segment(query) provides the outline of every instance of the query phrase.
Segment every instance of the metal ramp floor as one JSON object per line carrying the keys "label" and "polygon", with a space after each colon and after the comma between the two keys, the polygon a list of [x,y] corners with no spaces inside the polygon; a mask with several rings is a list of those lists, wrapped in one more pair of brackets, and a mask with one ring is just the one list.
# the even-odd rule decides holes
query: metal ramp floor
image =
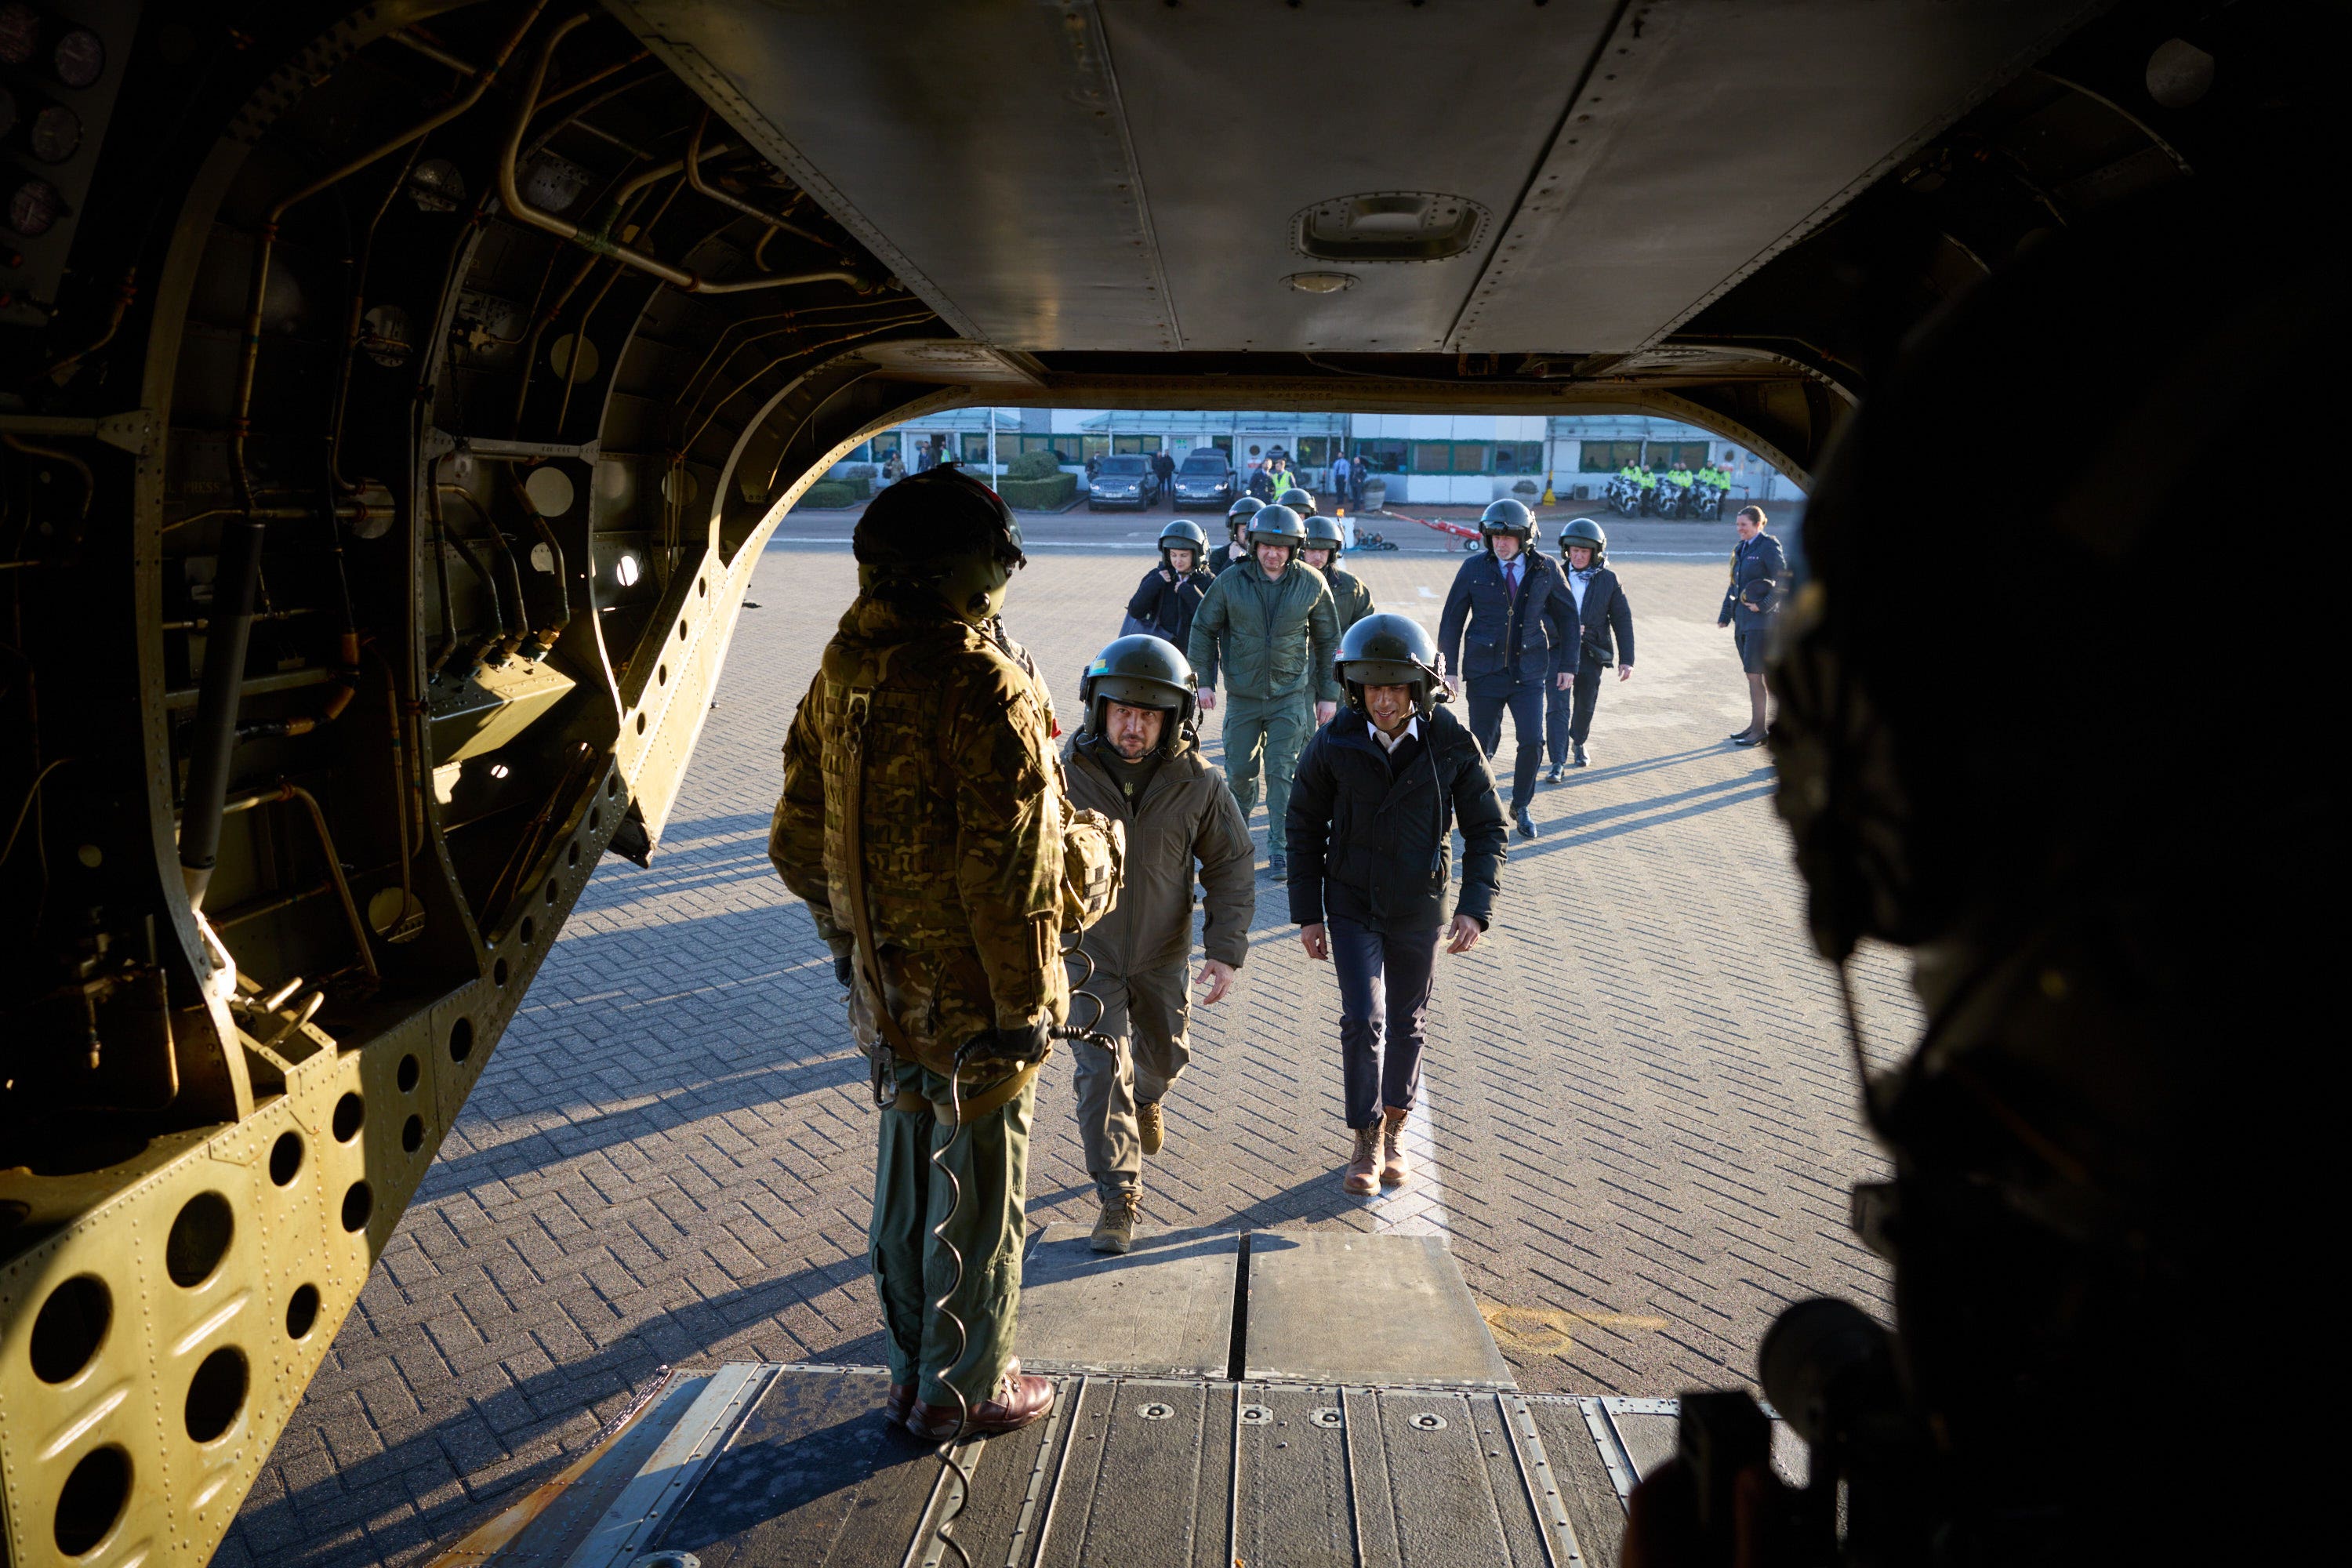
{"label": "metal ramp floor", "polygon": [[1311,1232],[1148,1233],[1125,1258],[1090,1254],[1079,1227],[1053,1226],[1032,1238],[1020,1337],[1025,1368],[1055,1376],[1059,1394],[1050,1415],[1020,1432],[961,1446],[971,1491],[924,1446],[882,1419],[888,1377],[880,1368],[747,1363],[673,1375],[570,1468],[442,1555],[436,1568],[1183,1568],[1491,1565],[1614,1568],[1625,1493],[1675,1447],[1675,1401],[1519,1394],[1443,1243],[1433,1238]]}

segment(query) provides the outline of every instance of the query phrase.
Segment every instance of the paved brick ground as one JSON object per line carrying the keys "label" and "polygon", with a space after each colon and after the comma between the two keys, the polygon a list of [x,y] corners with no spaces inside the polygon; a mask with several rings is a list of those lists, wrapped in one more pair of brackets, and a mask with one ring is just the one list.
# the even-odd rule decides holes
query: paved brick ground
{"label": "paved brick ground", "polygon": [[[1539,797],[1540,842],[1513,845],[1496,931],[1474,954],[1442,963],[1428,1067],[1427,1180],[1402,1196],[1346,1198],[1330,973],[1305,961],[1268,882],[1242,991],[1197,1018],[1196,1064],[1171,1100],[1171,1144],[1147,1173],[1149,1223],[1212,1226],[1442,1227],[1525,1387],[1652,1394],[1748,1378],[1755,1342],[1780,1303],[1823,1290],[1882,1301],[1882,1271],[1844,1233],[1844,1188],[1879,1165],[1856,1127],[1833,975],[1811,954],[1764,758],[1722,743],[1746,710],[1728,635],[1712,626],[1723,579],[1716,563],[1657,557],[1620,563],[1641,627],[1638,673],[1604,693],[1590,770]],[[742,1358],[878,1361],[874,1306],[862,1259],[873,1126],[825,953],[763,858],[780,739],[855,574],[839,548],[778,546],[764,560],[694,768],[655,868],[601,867],[222,1552],[231,1565],[413,1563],[558,1465],[667,1364]],[[1017,583],[1012,618],[1073,710],[1080,663],[1110,633],[1142,562],[1075,549],[1039,554]],[[1047,1075],[1032,1177],[1032,1220],[1092,1217],[1063,1060]],[[1393,554],[1356,563],[1382,605],[1433,619],[1458,558]],[[1916,1030],[1898,963],[1866,952],[1855,972],[1868,1032],[1885,1047]]]}

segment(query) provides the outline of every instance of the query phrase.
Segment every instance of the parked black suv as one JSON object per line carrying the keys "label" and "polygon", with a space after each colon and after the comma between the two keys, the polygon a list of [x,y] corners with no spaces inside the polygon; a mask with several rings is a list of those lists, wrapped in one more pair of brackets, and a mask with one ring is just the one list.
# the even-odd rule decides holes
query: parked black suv
{"label": "parked black suv", "polygon": [[1221,449],[1209,448],[1192,451],[1183,460],[1172,482],[1174,509],[1181,510],[1189,506],[1227,508],[1239,493],[1230,460]]}
{"label": "parked black suv", "polygon": [[1107,506],[1133,506],[1140,510],[1155,504],[1161,486],[1149,455],[1111,455],[1101,458],[1090,484],[1088,498],[1088,510],[1098,510]]}

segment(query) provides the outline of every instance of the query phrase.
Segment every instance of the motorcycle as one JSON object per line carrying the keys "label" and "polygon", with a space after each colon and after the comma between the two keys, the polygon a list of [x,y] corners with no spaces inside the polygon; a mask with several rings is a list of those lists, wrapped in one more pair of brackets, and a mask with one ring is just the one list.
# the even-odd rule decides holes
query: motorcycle
{"label": "motorcycle", "polygon": [[1696,488],[1689,503],[1689,514],[1695,518],[1706,521],[1719,521],[1721,509],[1727,492],[1721,488],[1710,485],[1701,485]]}
{"label": "motorcycle", "polygon": [[1612,510],[1622,516],[1632,518],[1640,515],[1643,492],[1636,482],[1620,476],[1610,479],[1604,490],[1604,499]]}
{"label": "motorcycle", "polygon": [[1683,517],[1690,494],[1689,489],[1662,477],[1653,493],[1654,514],[1663,519],[1672,519]]}

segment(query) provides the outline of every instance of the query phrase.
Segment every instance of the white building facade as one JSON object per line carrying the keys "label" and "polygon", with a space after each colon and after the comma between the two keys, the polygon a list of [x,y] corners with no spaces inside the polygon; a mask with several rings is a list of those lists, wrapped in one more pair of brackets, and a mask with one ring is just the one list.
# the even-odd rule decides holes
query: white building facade
{"label": "white building facade", "polygon": [[1197,447],[1222,448],[1244,477],[1278,452],[1318,496],[1328,487],[1331,462],[1342,451],[1385,486],[1388,505],[1480,507],[1507,496],[1536,505],[1549,491],[1558,505],[1599,500],[1608,477],[1630,461],[1664,472],[1676,464],[1721,466],[1732,475],[1735,500],[1771,500],[1796,497],[1798,489],[1756,454],[1695,426],[1646,415],[1509,416],[1003,408],[976,407],[928,416],[874,438],[845,462],[879,465],[894,452],[908,472],[943,457],[978,473],[999,472],[1023,453],[1048,452],[1085,487],[1087,460],[1103,455],[1169,452],[1178,462]]}

